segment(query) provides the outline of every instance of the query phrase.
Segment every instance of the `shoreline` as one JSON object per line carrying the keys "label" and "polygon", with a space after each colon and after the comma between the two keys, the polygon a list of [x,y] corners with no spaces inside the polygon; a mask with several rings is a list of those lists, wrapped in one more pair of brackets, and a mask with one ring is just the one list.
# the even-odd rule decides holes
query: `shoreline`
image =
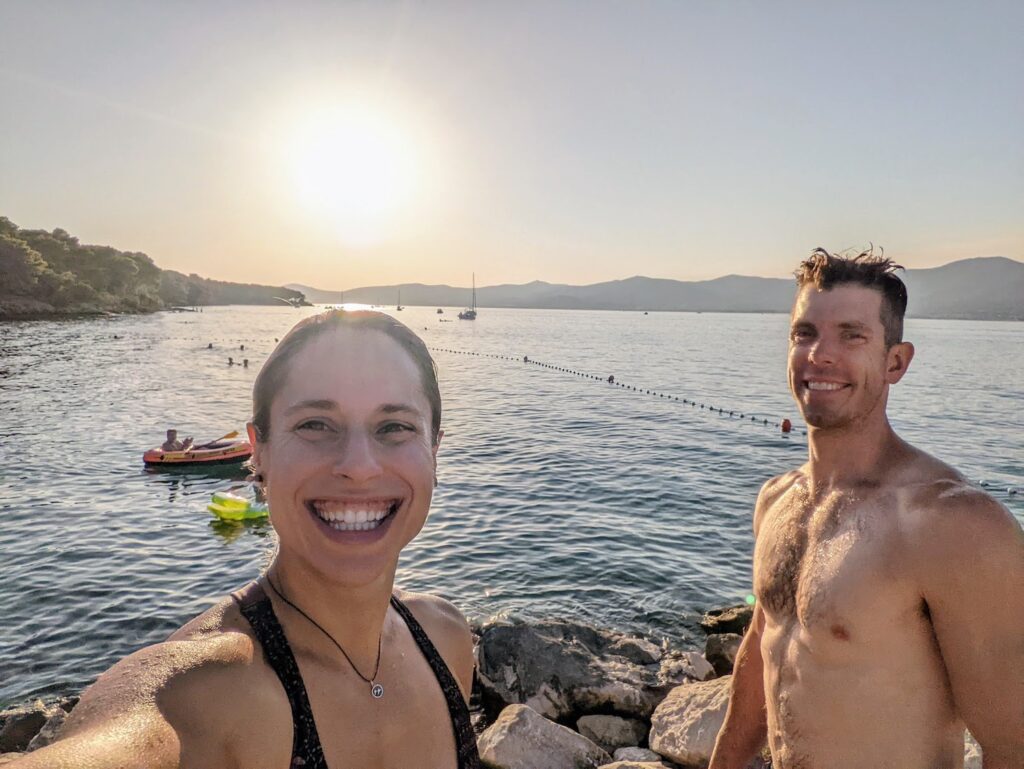
{"label": "shoreline", "polygon": [[[607,769],[676,769],[706,767],[727,710],[735,654],[754,609],[744,604],[706,611],[700,624],[706,635],[704,653],[658,646],[642,636],[605,630],[581,623],[561,620],[523,621],[512,619],[494,619],[473,627],[475,672],[469,712],[483,766],[498,769],[529,765]],[[76,694],[32,702],[0,711],[0,766],[59,739],[61,727],[79,700]],[[969,733],[965,733],[964,769],[982,769],[980,749]],[[765,748],[745,769],[771,769],[771,757]]]}

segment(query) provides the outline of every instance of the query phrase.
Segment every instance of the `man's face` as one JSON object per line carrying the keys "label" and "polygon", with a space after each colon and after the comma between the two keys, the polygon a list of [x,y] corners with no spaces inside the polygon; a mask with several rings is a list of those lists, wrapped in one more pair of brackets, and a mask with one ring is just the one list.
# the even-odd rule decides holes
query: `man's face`
{"label": "man's face", "polygon": [[172,430],[167,430],[166,436],[168,441],[173,441],[177,439],[177,434],[176,430],[170,429]]}
{"label": "man's face", "polygon": [[808,284],[799,291],[792,311],[789,350],[788,374],[791,391],[808,426],[825,429],[844,427],[885,409],[889,385],[901,379],[913,353],[912,345],[902,343],[886,349],[885,330],[881,320],[882,293],[860,285],[841,285],[825,291]]}

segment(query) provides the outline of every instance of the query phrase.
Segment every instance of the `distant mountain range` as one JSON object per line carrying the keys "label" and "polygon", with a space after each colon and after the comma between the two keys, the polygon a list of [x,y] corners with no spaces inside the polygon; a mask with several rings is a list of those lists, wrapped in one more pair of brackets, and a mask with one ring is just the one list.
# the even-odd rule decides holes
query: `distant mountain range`
{"label": "distant mountain range", "polygon": [[[737,312],[789,312],[795,291],[795,280],[731,275],[711,280],[691,282],[638,276],[621,280],[578,286],[535,281],[527,284],[480,287],[476,290],[478,307],[509,308]],[[956,261],[940,267],[899,272],[907,286],[909,295],[908,316],[929,318],[1024,320],[1024,263],[1004,257],[981,257]],[[373,286],[344,290],[344,302],[395,305],[399,291],[404,305],[450,307],[468,306],[471,293],[469,288],[414,283],[386,286]],[[302,292],[310,302],[330,304],[342,302],[342,293],[289,283],[286,288]]]}

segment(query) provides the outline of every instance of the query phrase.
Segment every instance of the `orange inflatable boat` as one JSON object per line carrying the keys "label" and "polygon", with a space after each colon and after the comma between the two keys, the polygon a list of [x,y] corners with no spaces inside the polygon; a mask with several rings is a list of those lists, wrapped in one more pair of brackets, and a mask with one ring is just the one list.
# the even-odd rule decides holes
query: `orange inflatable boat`
{"label": "orange inflatable boat", "polygon": [[181,451],[165,451],[158,447],[145,452],[143,456],[144,463],[148,466],[173,466],[238,464],[250,458],[252,454],[252,445],[246,440],[230,440],[228,441],[219,441]]}

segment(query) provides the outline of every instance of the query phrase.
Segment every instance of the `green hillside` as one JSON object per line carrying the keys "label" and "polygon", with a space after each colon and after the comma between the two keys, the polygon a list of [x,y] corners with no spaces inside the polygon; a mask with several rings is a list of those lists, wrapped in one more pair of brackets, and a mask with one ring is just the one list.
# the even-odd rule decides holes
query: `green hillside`
{"label": "green hillside", "polygon": [[120,251],[108,246],[84,245],[61,228],[51,231],[22,229],[5,217],[0,217],[0,319],[41,317],[69,314],[94,314],[108,312],[150,312],[171,307],[226,304],[280,304],[278,297],[301,300],[302,293],[287,288],[209,280],[195,274],[188,275],[158,268],[145,253]]}

